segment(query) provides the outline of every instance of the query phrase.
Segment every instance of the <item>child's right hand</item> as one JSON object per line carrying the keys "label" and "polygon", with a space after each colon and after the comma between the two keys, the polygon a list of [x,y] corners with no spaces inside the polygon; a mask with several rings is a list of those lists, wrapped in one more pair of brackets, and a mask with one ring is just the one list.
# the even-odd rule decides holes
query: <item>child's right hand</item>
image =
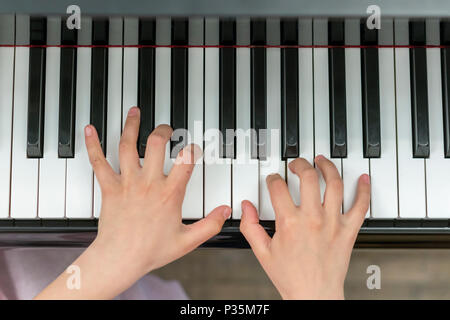
{"label": "child's right hand", "polygon": [[370,183],[368,175],[362,175],[359,180],[356,198],[353,206],[346,214],[341,214],[343,195],[343,184],[339,174],[333,163],[322,156],[317,156],[314,162],[321,171],[327,184],[323,204],[321,200],[318,173],[306,159],[299,158],[290,163],[289,169],[299,177],[301,188],[301,205],[297,207],[293,202],[284,180],[277,174],[269,176],[267,182],[276,217],[276,231],[272,240],[259,223],[258,214],[254,206],[248,200],[242,203],[243,214],[240,228],[262,266],[284,299],[344,299],[343,289],[352,249],[370,203]]}

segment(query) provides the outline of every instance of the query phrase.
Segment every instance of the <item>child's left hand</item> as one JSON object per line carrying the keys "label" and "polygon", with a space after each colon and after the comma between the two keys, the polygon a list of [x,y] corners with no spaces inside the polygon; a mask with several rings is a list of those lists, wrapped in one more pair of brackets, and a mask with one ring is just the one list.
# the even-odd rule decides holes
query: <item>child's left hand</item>
{"label": "child's left hand", "polygon": [[69,290],[64,286],[70,274],[64,273],[40,294],[37,298],[50,299],[78,298],[89,299],[106,299],[114,297],[127,288],[145,274],[178,259],[221,231],[224,222],[231,215],[231,208],[227,206],[216,207],[206,218],[188,226],[182,223],[182,205],[187,184],[194,169],[195,160],[193,156],[198,156],[200,152],[199,148],[193,145],[185,147],[176,160],[168,176],[164,175],[163,170],[167,143],[172,135],[172,129],[166,125],[159,125],[149,136],[143,167],[140,163],[137,148],[140,119],[140,110],[135,107],[129,111],[119,148],[120,174],[113,171],[103,154],[95,128],[91,124],[85,128],[86,144],[90,160],[102,192],[102,205],[97,238],[74,264],[80,267],[82,285],[80,290]]}

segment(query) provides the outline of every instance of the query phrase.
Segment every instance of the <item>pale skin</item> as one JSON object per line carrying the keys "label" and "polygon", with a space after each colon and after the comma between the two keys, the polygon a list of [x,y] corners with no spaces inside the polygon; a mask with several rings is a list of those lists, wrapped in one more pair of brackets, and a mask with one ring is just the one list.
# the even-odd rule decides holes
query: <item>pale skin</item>
{"label": "pale skin", "polygon": [[[186,147],[179,155],[169,174],[165,176],[163,171],[166,145],[170,139],[173,130],[167,125],[159,125],[149,137],[143,166],[140,165],[136,144],[138,136],[140,115],[138,108],[134,107],[129,111],[119,148],[120,174],[112,169],[103,155],[95,128],[89,124],[85,129],[85,139],[90,161],[102,191],[102,204],[97,237],[93,242],[73,264],[81,269],[81,289],[71,289],[66,286],[70,273],[64,272],[38,295],[35,299],[112,299],[132,285],[145,274],[163,266],[187,254],[212,237],[219,233],[225,220],[231,216],[231,207],[219,206],[203,219],[191,225],[182,224],[181,210],[187,184],[193,171],[198,149],[194,146]],[[349,211],[342,214],[343,184],[336,167],[322,155],[315,158],[316,167],[321,171],[327,186],[323,202],[320,193],[318,170],[302,157],[290,163],[289,169],[300,178],[301,192],[301,206],[295,206],[284,180],[277,174],[268,176],[267,183],[276,217],[276,234],[271,238],[259,224],[258,212],[248,200],[241,203],[243,212],[240,229],[266,273],[284,299],[344,299],[343,288],[352,249],[370,202],[370,184],[368,175],[362,175],[359,180],[354,205]]]}

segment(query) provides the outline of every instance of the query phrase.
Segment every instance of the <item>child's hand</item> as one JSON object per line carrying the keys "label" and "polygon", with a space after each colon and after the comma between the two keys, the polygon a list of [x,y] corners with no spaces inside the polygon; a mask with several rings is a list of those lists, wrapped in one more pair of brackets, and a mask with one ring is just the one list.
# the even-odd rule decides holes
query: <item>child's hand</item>
{"label": "child's hand", "polygon": [[200,149],[192,145],[185,148],[178,156],[169,175],[165,177],[163,170],[167,143],[172,135],[172,129],[166,125],[160,125],[149,135],[143,168],[141,167],[137,150],[137,142],[139,131],[140,116],[139,109],[135,107],[130,109],[120,142],[119,153],[121,174],[114,172],[104,156],[94,127],[90,125],[85,128],[86,144],[90,161],[102,191],[102,205],[97,238],[85,252],[73,263],[81,269],[81,290],[67,290],[65,284],[69,276],[65,272],[37,297],[44,299],[62,299],[67,298],[98,299],[114,297],[129,287],[143,275],[181,257],[194,249],[220,231],[224,222],[231,215],[231,207],[221,206],[215,209],[205,218],[190,225],[183,225],[182,220],[182,205],[187,184],[194,168],[194,156],[199,156]]}
{"label": "child's hand", "polygon": [[343,287],[353,246],[369,206],[370,198],[370,184],[368,175],[362,175],[359,180],[356,198],[353,206],[346,214],[341,214],[343,195],[343,184],[339,174],[333,163],[322,156],[318,156],[315,160],[317,166],[321,171],[327,185],[323,204],[321,198],[318,175],[315,169],[304,159],[300,158],[290,163],[289,169],[300,178],[301,190],[301,205],[297,208],[292,200],[285,182],[279,175],[272,175],[266,178],[276,216],[276,231],[272,240],[258,222],[258,214],[254,206],[248,201],[242,203],[243,214],[240,228],[261,264],[283,298],[288,299],[344,299]]}
{"label": "child's hand", "polygon": [[143,167],[141,167],[136,146],[139,132],[140,117],[138,108],[131,108],[128,115],[119,147],[121,175],[114,172],[103,155],[96,132],[92,126],[86,128],[86,143],[91,163],[102,190],[102,207],[96,244],[116,255],[137,265],[143,274],[168,263],[188,253],[219,232],[224,222],[231,215],[231,208],[227,206],[218,207],[205,218],[191,225],[183,225],[182,220],[182,205],[187,184],[194,168],[194,155],[199,156],[201,151],[193,145],[186,147],[178,156],[169,175],[165,177],[163,170],[167,144],[170,140],[173,130],[167,125],[159,125],[149,136]]}

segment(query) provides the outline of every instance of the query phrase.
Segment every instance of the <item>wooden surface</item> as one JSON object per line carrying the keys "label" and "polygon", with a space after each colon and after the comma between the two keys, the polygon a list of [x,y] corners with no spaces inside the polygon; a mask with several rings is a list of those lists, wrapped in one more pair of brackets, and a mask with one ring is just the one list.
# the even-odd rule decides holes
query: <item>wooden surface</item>
{"label": "wooden surface", "polygon": [[[450,250],[361,250],[354,250],[352,257],[345,287],[345,294],[348,299],[450,299]],[[191,299],[279,299],[280,297],[250,250],[220,249],[200,249],[169,265],[153,273],[165,279],[174,279],[179,280]],[[366,284],[368,276],[366,272],[368,265],[378,265],[381,270],[381,290],[368,290]]]}

